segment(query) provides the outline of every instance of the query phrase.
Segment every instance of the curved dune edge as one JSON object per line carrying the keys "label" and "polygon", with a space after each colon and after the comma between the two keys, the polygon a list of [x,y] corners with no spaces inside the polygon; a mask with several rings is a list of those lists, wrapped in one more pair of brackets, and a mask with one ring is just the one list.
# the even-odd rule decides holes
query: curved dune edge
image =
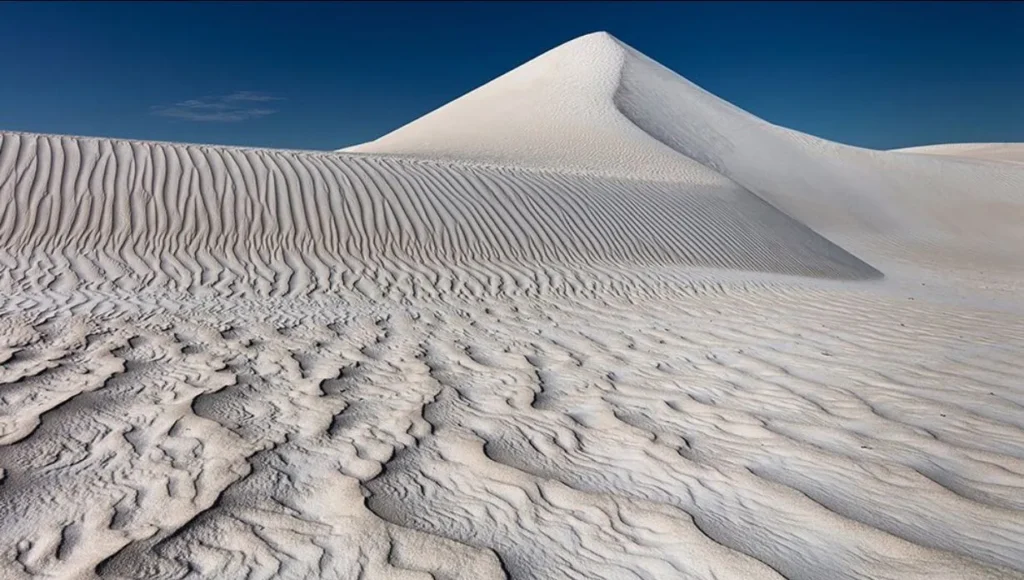
{"label": "curved dune edge", "polygon": [[674,267],[719,268],[826,278],[857,279],[877,277],[878,272],[742,189],[727,182],[698,185],[402,161],[390,158],[238,149],[5,133],[0,144],[0,280],[6,289],[139,288],[154,287],[187,292],[205,287],[226,294],[294,294],[349,289],[369,283],[420,288],[463,282],[480,285],[483,292],[540,286],[548,268],[579,272]]}

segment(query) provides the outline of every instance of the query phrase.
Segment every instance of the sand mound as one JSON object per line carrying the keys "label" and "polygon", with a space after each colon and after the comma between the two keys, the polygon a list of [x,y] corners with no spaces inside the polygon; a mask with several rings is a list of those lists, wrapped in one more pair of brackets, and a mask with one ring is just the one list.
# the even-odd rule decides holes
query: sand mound
{"label": "sand mound", "polygon": [[342,149],[347,152],[394,154],[436,159],[466,160],[503,165],[582,171],[597,174],[715,184],[727,182],[722,176],[662,144],[620,112],[615,102],[626,61],[630,57],[625,46],[606,33],[595,33],[561,45],[440,108],[372,142]]}
{"label": "sand mound", "polygon": [[[1024,214],[1024,166],[983,167],[950,159],[874,151],[845,146],[772,125],[708,93],[606,33],[594,33],[566,43],[425,116],[374,141],[344,151],[474,160],[523,166],[570,167],[601,174],[704,183],[728,179],[884,271],[883,264],[924,265],[941,270],[973,268],[1018,272],[1024,269],[1024,256],[1012,249],[1024,246],[1024,231],[1016,225]],[[974,234],[983,222],[986,236]]]}

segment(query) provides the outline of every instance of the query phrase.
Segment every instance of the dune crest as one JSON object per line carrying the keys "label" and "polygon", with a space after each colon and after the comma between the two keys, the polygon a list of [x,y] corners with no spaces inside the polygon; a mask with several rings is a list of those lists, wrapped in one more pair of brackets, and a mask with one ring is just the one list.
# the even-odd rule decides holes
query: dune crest
{"label": "dune crest", "polygon": [[699,184],[721,184],[728,180],[667,147],[636,126],[616,108],[615,98],[627,58],[633,58],[625,45],[604,32],[583,36],[551,50],[426,115],[371,142],[342,149],[346,152],[372,153],[458,160],[640,178],[683,180]]}

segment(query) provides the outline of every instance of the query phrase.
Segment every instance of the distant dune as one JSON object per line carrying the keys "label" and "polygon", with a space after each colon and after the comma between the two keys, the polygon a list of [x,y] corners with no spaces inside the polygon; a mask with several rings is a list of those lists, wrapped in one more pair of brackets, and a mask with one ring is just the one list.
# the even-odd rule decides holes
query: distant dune
{"label": "distant dune", "polygon": [[988,160],[1024,163],[1024,144],[1018,143],[964,143],[962,144],[949,144],[922,146],[899,149],[896,151],[936,155],[946,155],[958,157],[983,159]]}
{"label": "distant dune", "polygon": [[334,152],[286,151],[2,132],[0,144],[0,578],[6,578],[655,579],[1024,579],[1024,165],[1018,144],[951,145],[884,152],[845,146],[773,125],[719,99],[603,32],[572,40],[376,141]]}

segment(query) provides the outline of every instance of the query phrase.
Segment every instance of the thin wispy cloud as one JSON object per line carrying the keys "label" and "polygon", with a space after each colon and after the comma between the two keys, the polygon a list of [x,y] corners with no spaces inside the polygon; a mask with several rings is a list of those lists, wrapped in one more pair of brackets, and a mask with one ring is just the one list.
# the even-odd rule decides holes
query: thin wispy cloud
{"label": "thin wispy cloud", "polygon": [[267,103],[284,100],[283,98],[253,91],[239,91],[228,95],[207,97],[187,100],[167,106],[160,105],[151,107],[152,114],[160,116],[193,121],[210,122],[237,122],[264,117],[276,113],[276,109],[268,108]]}

